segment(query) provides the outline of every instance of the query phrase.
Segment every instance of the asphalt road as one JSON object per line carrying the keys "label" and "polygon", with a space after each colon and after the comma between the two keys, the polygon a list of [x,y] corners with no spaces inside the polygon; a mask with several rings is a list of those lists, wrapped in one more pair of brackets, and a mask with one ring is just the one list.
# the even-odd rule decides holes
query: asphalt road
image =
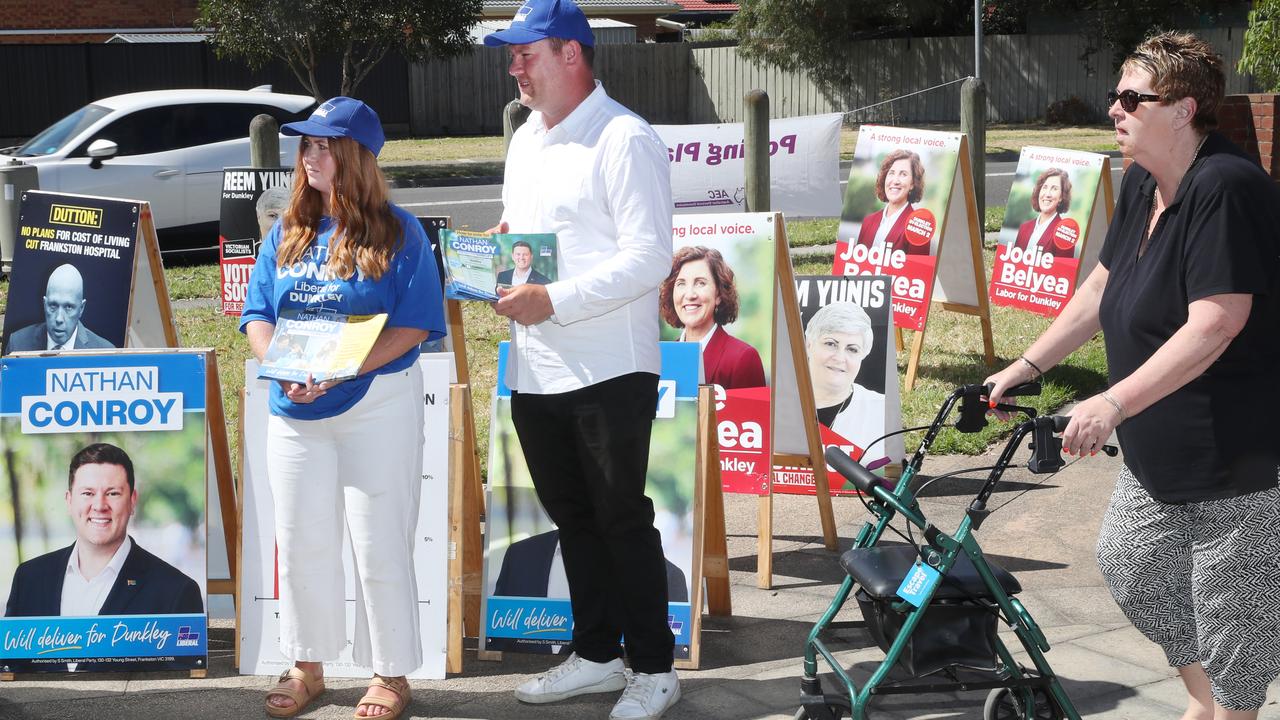
{"label": "asphalt road", "polygon": [[[416,215],[446,215],[452,218],[453,228],[483,231],[495,225],[501,214],[501,184],[397,189],[392,192],[393,200]],[[988,162],[986,177],[986,206],[1000,206],[1006,203],[1016,168],[1016,161]],[[1113,161],[1113,192],[1118,193],[1122,165],[1118,159]],[[846,184],[842,180],[841,189]]]}

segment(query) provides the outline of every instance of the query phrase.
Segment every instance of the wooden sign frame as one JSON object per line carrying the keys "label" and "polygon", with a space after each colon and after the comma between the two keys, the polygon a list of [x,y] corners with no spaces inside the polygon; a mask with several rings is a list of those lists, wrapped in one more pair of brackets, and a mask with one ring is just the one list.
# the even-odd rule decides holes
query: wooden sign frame
{"label": "wooden sign frame", "polygon": [[[783,214],[774,212],[774,232],[776,241],[775,276],[775,307],[770,413],[770,445],[771,469],[770,493],[760,496],[758,511],[758,549],[757,586],[763,589],[772,588],[772,539],[773,501],[772,480],[773,468],[780,466],[808,467],[813,470],[818,511],[825,547],[834,552],[839,546],[826,463],[823,457],[823,448],[805,346],[787,234]],[[804,427],[804,448],[800,451],[781,452],[776,450],[780,410],[784,416],[781,422],[788,427]],[[780,396],[778,383],[780,377],[795,378],[795,396],[799,406],[787,403],[793,395],[789,386]]]}

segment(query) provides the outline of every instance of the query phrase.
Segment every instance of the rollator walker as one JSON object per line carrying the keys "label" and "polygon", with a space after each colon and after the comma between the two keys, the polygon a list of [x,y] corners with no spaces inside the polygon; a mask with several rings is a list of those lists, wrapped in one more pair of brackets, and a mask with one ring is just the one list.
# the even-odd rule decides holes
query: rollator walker
{"label": "rollator walker", "polygon": [[[974,535],[990,513],[986,502],[1025,438],[1031,437],[1029,469],[1032,473],[1055,473],[1063,467],[1060,436],[1069,418],[1058,416],[1037,417],[1034,408],[1002,403],[998,408],[1030,418],[1017,425],[995,465],[948,473],[931,481],[975,471],[990,471],[954,533],[947,534],[928,521],[916,500],[921,488],[912,488],[927,453],[958,402],[962,407],[955,428],[961,432],[973,433],[985,428],[990,386],[966,385],[953,391],[927,429],[924,438],[893,488],[837,448],[827,450],[826,462],[864,494],[869,511],[877,518],[863,525],[852,548],[841,556],[840,563],[847,574],[829,607],[810,632],[805,646],[800,708],[795,720],[865,720],[871,700],[882,695],[957,691],[990,690],[984,708],[984,720],[1079,720],[1079,715],[1043,654],[1051,648],[1045,636],[1016,595],[1022,588],[1011,574],[985,557]],[[859,688],[820,637],[824,630],[864,626],[886,655],[869,679]],[[1032,667],[1021,667],[997,633],[998,621],[1010,628],[1024,647]],[[882,536],[893,520],[899,514],[907,523],[906,545],[880,545]],[[817,656],[821,656],[837,678],[840,691],[824,694],[818,672]],[[834,622],[852,593],[864,620]],[[1007,391],[1006,397],[1040,394],[1040,383],[1027,383]],[[912,527],[921,531],[924,543],[917,543]],[[1105,445],[1103,451],[1114,457],[1117,448]]]}

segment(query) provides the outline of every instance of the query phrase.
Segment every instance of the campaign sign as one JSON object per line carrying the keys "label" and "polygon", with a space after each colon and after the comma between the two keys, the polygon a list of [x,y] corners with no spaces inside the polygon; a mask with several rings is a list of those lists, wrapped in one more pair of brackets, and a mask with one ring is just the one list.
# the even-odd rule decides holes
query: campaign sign
{"label": "campaign sign", "polygon": [[892,304],[895,326],[916,330],[924,327],[932,294],[936,269],[956,175],[962,134],[865,125],[860,130],[846,188],[832,273],[838,275],[888,275],[892,277]]}
{"label": "campaign sign", "polygon": [[[480,649],[562,654],[572,640],[573,617],[556,528],[539,503],[511,417],[511,393],[504,381],[510,343],[500,343],[499,364],[490,431],[490,456]],[[695,343],[663,342],[658,406],[652,432],[646,482],[666,558],[669,594],[668,623],[675,638],[675,658],[689,659],[692,640],[691,611],[696,463],[699,348]]]}
{"label": "campaign sign", "polygon": [[56,349],[106,349],[125,346],[139,217],[139,203],[88,196],[29,191],[23,193],[3,333],[3,353]]}
{"label": "campaign sign", "polygon": [[770,400],[775,292],[775,214],[766,213],[724,215],[678,215],[673,218],[673,245],[675,249],[671,271],[660,287],[661,339],[701,342],[705,382],[715,385],[718,439],[723,491],[750,494],[768,494],[771,473]]}
{"label": "campaign sign", "polygon": [[6,598],[0,625],[0,672],[34,672],[204,669],[207,665],[205,496],[206,492],[206,366],[204,353],[185,353],[11,357],[0,360],[0,450],[6,457],[0,491],[0,597]]}
{"label": "campaign sign", "polygon": [[[888,466],[903,457],[902,435],[883,437],[902,428],[890,303],[890,279],[886,276],[797,276],[795,282],[809,371],[823,448],[837,447],[881,477]],[[786,493],[813,494],[816,486],[811,468],[781,467],[774,469],[774,491]],[[832,494],[855,494],[859,491],[828,467]]]}
{"label": "campaign sign", "polygon": [[239,167],[224,169],[220,210],[219,235],[222,311],[224,315],[240,315],[246,297],[249,278],[260,243],[272,226],[283,214],[289,203],[294,171],[286,168],[267,169]]}
{"label": "campaign sign", "polygon": [[[839,142],[842,114],[834,114],[772,119],[768,126],[772,209],[794,217],[832,217],[840,212],[839,173]],[[655,125],[654,129],[667,145],[671,171],[672,194],[675,213],[742,213],[745,209],[745,148],[743,123],[691,125]]]}
{"label": "campaign sign", "polygon": [[1007,204],[989,287],[989,296],[993,304],[1020,308],[1049,317],[1056,317],[1074,293],[1105,160],[1100,154],[1040,147],[1027,147],[1022,150]]}
{"label": "campaign sign", "polygon": [[[268,386],[275,381],[258,378],[257,361],[246,362],[243,431],[244,472],[240,582],[240,673],[258,675],[276,675],[293,665],[294,658],[284,656],[280,649],[280,587],[275,536],[274,503],[267,473]],[[449,427],[449,386],[454,359],[447,352],[420,355],[416,368],[422,373],[424,410],[422,481],[413,553],[423,664],[407,676],[413,679],[444,679],[448,569],[448,505]],[[371,670],[356,663],[353,652],[356,627],[356,567],[349,534],[344,532],[342,555],[345,599],[344,620],[346,643],[338,658],[324,663],[326,677],[369,677]]]}

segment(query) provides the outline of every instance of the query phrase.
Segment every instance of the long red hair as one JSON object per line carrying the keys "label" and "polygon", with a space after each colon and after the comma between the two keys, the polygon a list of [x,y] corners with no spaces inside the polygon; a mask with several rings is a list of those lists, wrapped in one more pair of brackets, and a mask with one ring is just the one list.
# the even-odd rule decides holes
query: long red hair
{"label": "long red hair", "polygon": [[[402,227],[390,208],[387,184],[373,154],[357,142],[348,138],[327,138],[329,151],[335,161],[336,172],[328,200],[331,212],[337,224],[326,261],[330,277],[349,279],[357,269],[364,275],[376,281],[389,269],[391,259],[401,244]],[[309,185],[302,159],[309,140],[303,137],[295,163],[295,177],[289,204],[283,216],[283,237],[277,253],[278,267],[285,267],[300,261],[316,237],[324,209],[322,194]]]}

